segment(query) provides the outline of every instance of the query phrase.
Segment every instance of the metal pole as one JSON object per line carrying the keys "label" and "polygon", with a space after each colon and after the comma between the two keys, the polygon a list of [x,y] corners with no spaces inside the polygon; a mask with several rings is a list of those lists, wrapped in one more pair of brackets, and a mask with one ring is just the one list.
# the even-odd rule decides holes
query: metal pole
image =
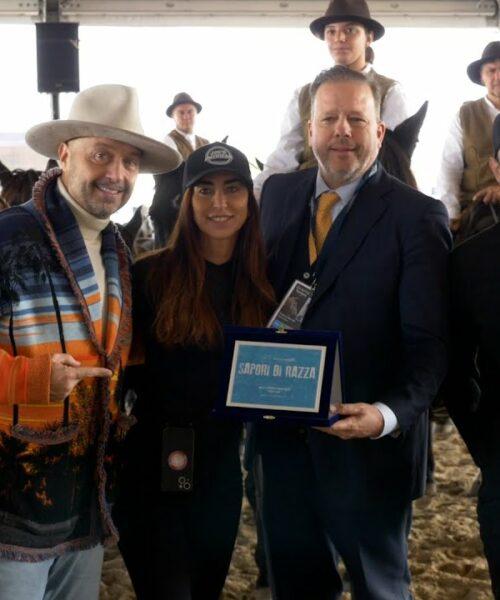
{"label": "metal pole", "polygon": [[57,120],[60,119],[59,95],[59,92],[52,92],[51,97],[52,112],[52,116],[53,120]]}

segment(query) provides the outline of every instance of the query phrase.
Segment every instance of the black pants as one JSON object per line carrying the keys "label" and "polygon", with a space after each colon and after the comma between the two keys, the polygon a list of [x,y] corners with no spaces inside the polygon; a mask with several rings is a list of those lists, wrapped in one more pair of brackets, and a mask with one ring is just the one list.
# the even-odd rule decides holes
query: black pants
{"label": "black pants", "polygon": [[349,573],[353,596],[358,600],[409,600],[411,596],[409,591],[410,577],[407,561],[407,542],[411,521],[411,503],[404,503],[387,506],[375,503],[361,510],[338,508],[332,500],[319,492],[308,450],[298,445],[289,448],[288,457],[268,454],[258,458],[255,464],[259,503],[261,510],[269,568],[269,574],[274,600],[303,600],[308,597],[317,600],[332,600],[341,598],[342,583],[336,568],[336,550],[340,554]]}
{"label": "black pants", "polygon": [[482,476],[482,482],[479,493],[478,502],[478,516],[481,538],[483,542],[485,554],[487,559],[492,585],[493,593],[496,600],[500,600],[500,453],[496,460],[491,460],[487,466],[483,466],[481,470]]}
{"label": "black pants", "polygon": [[[131,578],[138,600],[218,600],[225,582],[237,533],[241,508],[242,494],[241,473],[238,450],[238,437],[225,447],[223,443],[217,448],[196,447],[197,457],[194,490],[188,494],[151,492],[150,482],[141,483],[138,472],[131,477],[126,474],[121,496],[114,510],[114,515],[120,534],[119,546]],[[150,491],[145,496],[144,489]]]}

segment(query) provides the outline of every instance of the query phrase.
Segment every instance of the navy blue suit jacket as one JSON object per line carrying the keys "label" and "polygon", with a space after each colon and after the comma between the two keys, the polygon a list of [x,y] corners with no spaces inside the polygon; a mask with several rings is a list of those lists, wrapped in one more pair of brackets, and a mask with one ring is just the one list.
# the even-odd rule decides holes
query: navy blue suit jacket
{"label": "navy blue suit jacket", "polygon": [[[340,228],[333,223],[317,264],[317,287],[303,323],[303,328],[341,330],[344,342],[345,402],[384,402],[395,412],[401,435],[384,437],[378,440],[344,440],[313,430],[309,432],[309,443],[316,473],[325,491],[334,503],[356,506],[379,499],[385,501],[406,501],[423,493],[426,461],[427,410],[436,395],[447,368],[447,264],[451,243],[447,213],[442,203],[424,195],[388,175],[379,164],[377,171],[358,193]],[[270,278],[280,299],[292,282],[287,279],[291,263],[297,255],[299,234],[309,216],[309,202],[314,191],[317,169],[271,176],[264,186],[261,202],[261,221],[268,252]],[[279,428],[269,435],[271,428],[261,428],[261,450],[270,452],[279,436]]]}

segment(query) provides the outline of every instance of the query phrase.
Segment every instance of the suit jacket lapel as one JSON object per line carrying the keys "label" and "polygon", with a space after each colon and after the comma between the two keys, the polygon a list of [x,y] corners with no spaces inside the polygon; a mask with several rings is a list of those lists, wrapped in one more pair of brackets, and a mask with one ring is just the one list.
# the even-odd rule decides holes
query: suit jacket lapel
{"label": "suit jacket lapel", "polygon": [[[284,293],[285,280],[292,255],[295,249],[296,243],[308,211],[309,201],[313,194],[317,170],[315,168],[302,182],[287,195],[286,201],[280,203],[281,214],[272,213],[268,218],[269,222],[272,218],[272,226],[282,232],[271,248],[270,262],[280,269],[272,274],[274,286],[278,293]],[[283,230],[283,223],[287,224]]]}
{"label": "suit jacket lapel", "polygon": [[321,297],[335,282],[338,276],[358,250],[374,225],[381,217],[387,207],[384,197],[385,193],[392,188],[392,183],[380,164],[376,173],[360,190],[342,224],[340,230],[336,229],[334,223],[323,246],[316,268],[317,280],[317,287],[309,307],[310,311]]}

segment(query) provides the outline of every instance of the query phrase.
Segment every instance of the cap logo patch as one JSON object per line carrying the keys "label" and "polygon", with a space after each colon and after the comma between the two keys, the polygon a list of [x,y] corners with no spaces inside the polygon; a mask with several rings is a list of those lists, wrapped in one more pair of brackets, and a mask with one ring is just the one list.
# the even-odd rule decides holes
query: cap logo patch
{"label": "cap logo patch", "polygon": [[215,146],[206,152],[205,157],[205,162],[215,166],[222,166],[227,165],[233,161],[233,156],[231,152],[227,149],[221,146]]}

